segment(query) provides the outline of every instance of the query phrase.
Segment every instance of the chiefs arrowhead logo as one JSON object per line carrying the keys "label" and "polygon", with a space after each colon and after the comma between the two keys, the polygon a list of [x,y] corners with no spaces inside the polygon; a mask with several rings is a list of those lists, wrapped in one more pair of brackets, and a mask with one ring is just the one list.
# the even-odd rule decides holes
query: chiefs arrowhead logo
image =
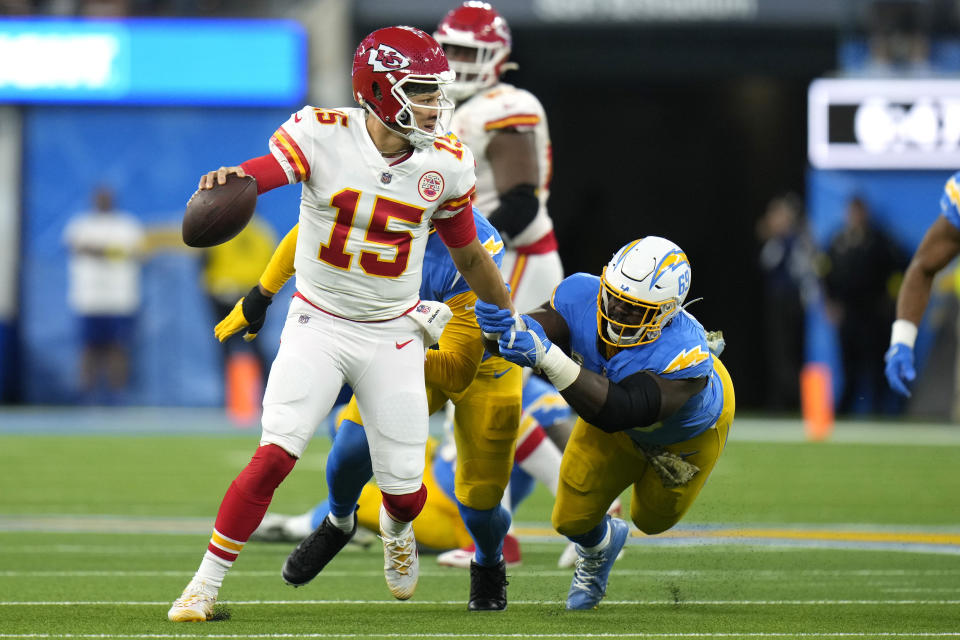
{"label": "chiefs arrowhead logo", "polygon": [[386,44],[380,44],[376,50],[370,50],[368,58],[368,64],[370,64],[375,72],[383,72],[396,71],[410,66],[410,60],[400,52]]}

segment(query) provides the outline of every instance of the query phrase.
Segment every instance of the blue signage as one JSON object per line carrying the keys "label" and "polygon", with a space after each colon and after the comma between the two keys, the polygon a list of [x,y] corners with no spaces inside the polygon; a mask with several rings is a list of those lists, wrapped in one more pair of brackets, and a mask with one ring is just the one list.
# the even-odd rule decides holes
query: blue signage
{"label": "blue signage", "polygon": [[107,20],[2,19],[0,29],[0,102],[27,103],[73,103],[286,106],[302,103],[306,92],[306,35],[299,23],[282,20],[198,20],[152,19]]}

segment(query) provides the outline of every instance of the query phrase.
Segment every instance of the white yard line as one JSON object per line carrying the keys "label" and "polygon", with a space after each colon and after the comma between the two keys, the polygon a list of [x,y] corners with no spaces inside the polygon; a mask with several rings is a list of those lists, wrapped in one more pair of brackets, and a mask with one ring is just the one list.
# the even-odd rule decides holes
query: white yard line
{"label": "white yard line", "polygon": [[[825,599],[803,600],[682,600],[678,602],[671,600],[603,600],[604,606],[810,606],[935,606],[960,605],[960,599],[921,600],[917,599]],[[448,605],[462,607],[462,600],[447,601],[437,600],[400,601],[385,600],[274,600],[222,601],[218,604],[238,606],[334,605],[361,605],[429,606]],[[0,601],[0,607],[17,606],[154,606],[169,605],[166,601]],[[565,601],[511,601],[510,606],[525,606],[564,605]]]}
{"label": "white yard line", "polygon": [[0,638],[21,639],[71,638],[82,639],[102,639],[123,638],[156,639],[211,638],[226,640],[245,638],[269,640],[275,639],[392,638],[598,638],[792,638],[800,637],[823,638],[858,638],[862,637],[905,638],[951,638],[960,637],[960,632],[871,632],[776,632],[654,633],[637,632],[597,633],[579,632],[574,634],[540,633],[473,633],[465,634],[443,633],[356,633],[224,634],[47,634],[40,633],[22,634],[0,634]]}

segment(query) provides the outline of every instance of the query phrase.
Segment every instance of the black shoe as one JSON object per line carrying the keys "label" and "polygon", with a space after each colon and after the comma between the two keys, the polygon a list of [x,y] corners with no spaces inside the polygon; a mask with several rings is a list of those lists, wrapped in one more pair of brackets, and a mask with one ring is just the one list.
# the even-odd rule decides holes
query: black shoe
{"label": "black shoe", "polygon": [[495,611],[504,610],[507,605],[507,597],[506,588],[508,584],[505,571],[506,565],[502,558],[498,565],[491,567],[483,566],[471,560],[470,571],[470,598],[468,606],[469,611]]}
{"label": "black shoe", "polygon": [[297,545],[287,558],[282,569],[282,579],[291,586],[298,587],[306,584],[316,577],[319,573],[349,541],[357,530],[357,520],[355,514],[353,528],[350,533],[345,533],[334,525],[325,517],[315,531]]}

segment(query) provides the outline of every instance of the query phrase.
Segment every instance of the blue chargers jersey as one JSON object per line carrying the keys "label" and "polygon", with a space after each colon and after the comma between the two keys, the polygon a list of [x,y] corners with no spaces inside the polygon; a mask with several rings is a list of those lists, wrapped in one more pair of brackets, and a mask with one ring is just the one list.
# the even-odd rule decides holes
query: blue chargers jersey
{"label": "blue chargers jersey", "polygon": [[522,391],[522,408],[524,416],[531,415],[544,429],[548,429],[555,424],[569,418],[574,412],[553,385],[534,375],[530,375]]}
{"label": "blue chargers jersey", "polygon": [[616,383],[640,371],[648,371],[667,379],[708,378],[708,383],[702,391],[689,399],[678,411],[663,422],[625,431],[631,438],[640,443],[667,445],[690,439],[711,427],[720,416],[723,406],[723,386],[713,367],[713,356],[709,350],[704,329],[694,317],[685,311],[680,311],[662,331],[660,337],[652,343],[622,349],[610,359],[605,358],[601,350],[598,332],[597,305],[601,285],[599,277],[590,274],[578,273],[564,279],[554,292],[551,304],[565,320],[570,330],[571,356],[586,368]]}
{"label": "blue chargers jersey", "polygon": [[940,201],[941,211],[942,215],[956,228],[960,231],[960,172],[957,172],[949,179],[945,185],[943,194]]}
{"label": "blue chargers jersey", "polygon": [[[423,272],[419,295],[422,300],[446,301],[455,296],[470,290],[469,286],[457,270],[448,250],[436,231],[431,229],[425,251]],[[501,238],[498,233],[475,206],[472,211],[479,240],[491,255],[499,269],[502,264],[505,249]]]}

